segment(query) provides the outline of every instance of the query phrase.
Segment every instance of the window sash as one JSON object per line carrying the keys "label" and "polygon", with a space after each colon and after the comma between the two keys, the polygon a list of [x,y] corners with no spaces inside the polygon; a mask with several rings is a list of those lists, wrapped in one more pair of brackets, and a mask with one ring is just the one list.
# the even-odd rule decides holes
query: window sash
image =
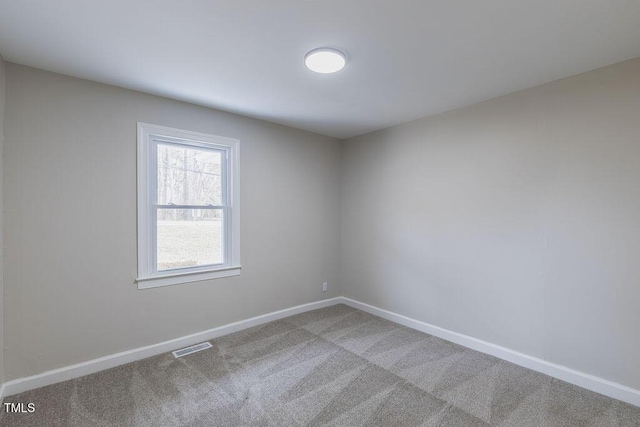
{"label": "window sash", "polygon": [[228,206],[222,205],[182,205],[170,204],[168,205],[154,205],[158,209],[198,209],[202,210],[213,209],[223,209]]}
{"label": "window sash", "polygon": [[[213,144],[175,138],[152,136],[150,143],[149,156],[149,172],[148,181],[150,185],[149,192],[151,203],[149,211],[150,236],[151,240],[150,251],[150,269],[152,274],[159,274],[205,271],[213,267],[224,267],[230,265],[231,243],[231,232],[230,209],[228,205],[229,189],[228,162],[229,156],[227,147],[218,147]],[[193,210],[200,209],[223,210],[222,227],[222,263],[210,264],[191,267],[182,267],[170,269],[158,269],[158,238],[157,215],[159,209],[176,209]],[[161,144],[183,148],[219,152],[221,156],[221,205],[178,205],[174,204],[164,205],[158,205],[158,148]]]}
{"label": "window sash", "polygon": [[[152,264],[156,267],[153,272],[165,274],[204,270],[210,269],[212,267],[223,267],[229,265],[229,253],[226,251],[229,231],[227,225],[228,221],[227,217],[228,207],[208,207],[204,209],[200,207],[190,208],[176,207],[172,204],[169,208],[158,205],[153,211],[153,217],[156,224],[155,229],[155,234],[152,234],[153,242]],[[222,211],[222,218],[221,237],[222,243],[221,252],[222,262],[216,263],[205,264],[187,267],[179,267],[163,269],[158,269],[158,236],[157,223],[158,209],[193,210],[217,210]]]}
{"label": "window sash", "polygon": [[[221,159],[221,203],[220,207],[228,206],[229,188],[229,169],[228,165],[229,155],[229,147],[218,147],[213,144],[206,144],[201,142],[184,140],[179,140],[175,138],[153,136],[151,140],[151,146],[149,152],[150,158],[149,177],[150,181],[153,185],[151,191],[152,203],[154,207],[161,206],[165,206],[174,207],[179,205],[158,205],[158,145],[167,145],[176,147],[198,149],[202,151],[211,151],[220,153]],[[212,205],[180,205],[188,209],[192,207],[206,208],[211,206],[216,207]]]}

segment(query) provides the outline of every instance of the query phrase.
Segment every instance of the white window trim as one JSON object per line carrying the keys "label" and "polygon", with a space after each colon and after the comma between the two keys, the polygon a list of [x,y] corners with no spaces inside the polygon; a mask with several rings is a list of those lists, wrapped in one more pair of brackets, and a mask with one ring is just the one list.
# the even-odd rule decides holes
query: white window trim
{"label": "white window trim", "polygon": [[[137,168],[138,246],[138,276],[136,281],[139,289],[144,289],[240,275],[241,266],[240,259],[240,203],[239,140],[230,138],[177,129],[138,122],[137,147]],[[156,212],[152,208],[155,179],[151,179],[150,148],[154,137],[161,137],[184,140],[197,145],[226,149],[228,155],[228,219],[225,218],[228,236],[226,252],[230,258],[222,265],[158,272],[154,272],[152,240],[153,224],[150,216]]]}

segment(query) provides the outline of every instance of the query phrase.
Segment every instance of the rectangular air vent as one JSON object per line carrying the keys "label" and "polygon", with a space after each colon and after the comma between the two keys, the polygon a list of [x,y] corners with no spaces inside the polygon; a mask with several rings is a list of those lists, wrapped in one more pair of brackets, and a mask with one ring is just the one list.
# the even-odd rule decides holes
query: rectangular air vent
{"label": "rectangular air vent", "polygon": [[197,344],[192,346],[177,350],[172,352],[175,358],[181,357],[189,354],[193,353],[213,347],[212,346],[209,342],[205,342],[203,343]]}

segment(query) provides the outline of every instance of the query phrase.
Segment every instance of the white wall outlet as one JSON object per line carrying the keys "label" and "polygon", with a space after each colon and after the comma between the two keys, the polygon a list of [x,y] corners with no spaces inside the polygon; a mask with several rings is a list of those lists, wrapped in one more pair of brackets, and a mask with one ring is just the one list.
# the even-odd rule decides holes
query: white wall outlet
{"label": "white wall outlet", "polygon": [[323,292],[326,292],[328,289],[328,284],[327,282],[323,282],[322,287]]}

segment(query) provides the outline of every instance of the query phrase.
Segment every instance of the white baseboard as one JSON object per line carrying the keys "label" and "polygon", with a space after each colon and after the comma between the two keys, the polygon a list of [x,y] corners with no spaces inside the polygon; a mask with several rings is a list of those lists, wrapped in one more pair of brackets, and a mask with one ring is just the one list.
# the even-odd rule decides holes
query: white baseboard
{"label": "white baseboard", "polygon": [[148,346],[142,347],[45,372],[32,376],[9,381],[0,386],[0,398],[16,394],[33,389],[65,381],[101,371],[132,362],[165,353],[242,330],[304,312],[334,305],[343,302],[341,297],[337,297],[306,304],[262,315],[179,338]]}
{"label": "white baseboard", "polygon": [[462,334],[420,321],[342,296],[342,302],[352,307],[408,327],[446,340],[480,352],[491,355],[518,365],[550,376],[612,398],[640,407],[640,391],[626,386],[531,356],[494,344]]}
{"label": "white baseboard", "polygon": [[345,297],[337,297],[270,313],[172,340],[103,357],[35,375],[6,382],[0,386],[0,401],[4,397],[52,384],[72,379],[175,350],[255,326],[297,314],[342,303],[391,321],[475,350],[482,352],[587,389],[640,407],[640,391],[635,389],[516,351],[398,314]]}

